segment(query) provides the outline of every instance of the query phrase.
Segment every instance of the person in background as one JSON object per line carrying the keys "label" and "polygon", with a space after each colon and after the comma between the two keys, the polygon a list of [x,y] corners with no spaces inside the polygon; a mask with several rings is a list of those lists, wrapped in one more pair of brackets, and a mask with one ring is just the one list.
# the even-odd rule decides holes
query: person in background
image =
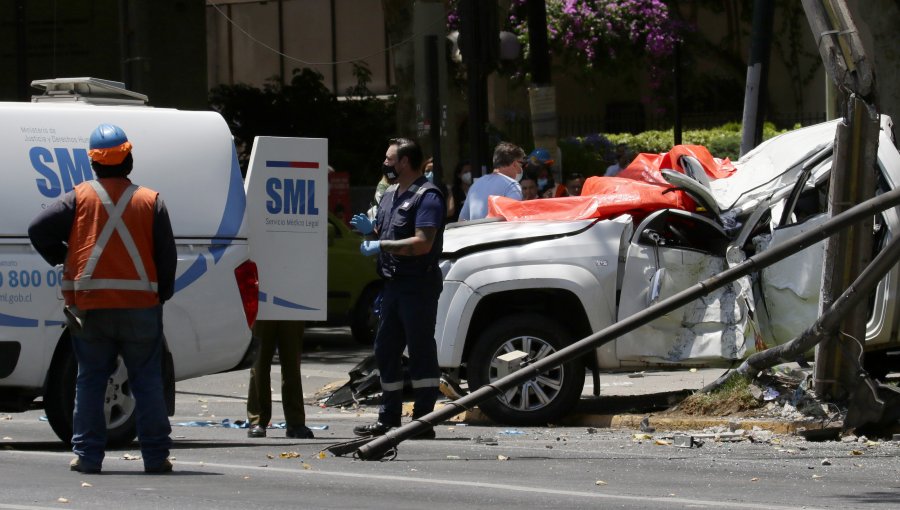
{"label": "person in background", "polygon": [[247,403],[247,412],[249,427],[247,436],[251,438],[265,438],[272,414],[272,401],[270,372],[273,358],[277,347],[281,369],[281,382],[282,404],[286,423],[285,434],[286,438],[311,439],[315,436],[305,424],[305,415],[300,368],[300,363],[304,325],[303,321],[277,320],[257,320],[253,327],[253,335],[261,340],[259,356],[251,369]]}
{"label": "person in background", "polygon": [[128,177],[133,167],[132,145],[121,127],[102,123],[90,134],[88,155],[97,179],[83,182],[41,212],[28,227],[29,238],[37,251],[52,267],[63,263],[62,291],[72,346],[78,366],[75,388],[72,444],[76,458],[71,461],[70,470],[85,473],[100,473],[105,455],[107,425],[104,404],[109,378],[117,368],[117,359],[121,356],[128,373],[128,384],[136,402],[136,425],[145,473],[167,473],[173,471],[169,456],[171,439],[162,373],[164,346],[162,318],[164,302],[173,297],[177,257],[175,240],[166,206],[156,191],[133,184]]}
{"label": "person in background", "polygon": [[525,176],[520,182],[522,193],[523,200],[533,200],[539,198],[538,189],[535,178],[529,176]]}
{"label": "person in background", "polygon": [[369,219],[374,220],[377,214],[378,205],[388,187],[396,183],[397,181],[396,175],[387,175],[383,174],[376,187],[373,197],[373,201],[369,209],[366,214],[368,215]]}
{"label": "person in background", "polygon": [[443,181],[442,177],[442,172],[438,172],[441,176],[439,177],[435,174],[434,169],[435,165],[432,157],[429,157],[424,164],[424,175],[426,179],[437,187],[445,199],[445,210],[448,214],[445,218],[445,224],[453,221],[450,215],[450,209],[452,205],[452,197],[449,192],[447,185]]}
{"label": "person in background", "polygon": [[456,166],[454,174],[454,180],[452,185],[448,213],[451,222],[458,221],[461,210],[473,181],[471,172],[472,168],[470,161],[460,161]]}
{"label": "person in background", "polygon": [[615,161],[612,165],[608,166],[604,173],[603,177],[612,177],[617,175],[622,170],[626,168],[631,161],[631,158],[626,144],[620,143],[616,145],[615,154]]}
{"label": "person in background", "polygon": [[535,148],[528,156],[525,161],[524,172],[528,175],[534,176],[538,190],[539,196],[543,198],[550,198],[554,196],[556,189],[556,185],[552,173],[552,167],[554,161],[547,150],[542,148]]}
{"label": "person in background", "polygon": [[[397,184],[388,188],[379,204],[378,215],[373,223],[365,214],[357,214],[351,220],[351,225],[367,237],[359,247],[363,255],[378,255],[377,271],[384,280],[381,307],[381,318],[374,343],[374,352],[380,376],[382,399],[377,422],[356,427],[352,430],[359,436],[380,436],[401,425],[404,379],[402,360],[404,350],[409,349],[409,373],[415,397],[412,415],[414,420],[432,412],[438,396],[441,373],[437,358],[437,348],[434,336],[438,302],[443,280],[437,261],[442,249],[445,201],[437,187],[426,179],[422,171],[422,150],[415,141],[404,138],[390,140],[383,164],[383,173],[397,175]],[[417,435],[417,439],[435,438],[433,427]]]}
{"label": "person in background", "polygon": [[582,174],[573,172],[567,175],[565,182],[566,196],[580,196],[584,181]]}
{"label": "person in background", "polygon": [[470,189],[459,217],[460,221],[476,220],[486,217],[488,210],[488,197],[497,195],[503,196],[517,200],[522,200],[522,192],[518,181],[522,179],[524,163],[523,159],[525,155],[524,151],[516,145],[508,142],[500,142],[495,149],[493,156],[493,172],[478,179]]}

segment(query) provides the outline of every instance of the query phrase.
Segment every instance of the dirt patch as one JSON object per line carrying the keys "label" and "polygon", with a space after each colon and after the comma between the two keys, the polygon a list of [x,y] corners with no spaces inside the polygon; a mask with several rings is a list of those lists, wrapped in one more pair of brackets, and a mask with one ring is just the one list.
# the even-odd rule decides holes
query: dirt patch
{"label": "dirt patch", "polygon": [[750,383],[747,379],[735,378],[722,387],[711,393],[696,393],[687,397],[676,406],[668,411],[668,413],[692,416],[755,416],[765,406],[750,392]]}

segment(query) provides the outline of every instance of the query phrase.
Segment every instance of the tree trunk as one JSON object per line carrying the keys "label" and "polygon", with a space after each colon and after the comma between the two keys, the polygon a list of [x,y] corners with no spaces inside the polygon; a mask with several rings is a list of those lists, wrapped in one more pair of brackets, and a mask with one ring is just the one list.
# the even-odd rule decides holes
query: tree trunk
{"label": "tree trunk", "polygon": [[393,65],[394,77],[393,81],[396,85],[397,91],[397,123],[398,135],[416,138],[416,117],[414,79],[415,75],[414,62],[414,45],[410,39],[413,35],[414,0],[382,0],[382,5],[388,42],[391,47],[391,58]]}

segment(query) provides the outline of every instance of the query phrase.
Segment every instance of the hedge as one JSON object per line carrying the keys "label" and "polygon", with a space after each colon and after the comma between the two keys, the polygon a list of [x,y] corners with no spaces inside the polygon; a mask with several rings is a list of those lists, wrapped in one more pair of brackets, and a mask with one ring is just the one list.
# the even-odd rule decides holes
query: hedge
{"label": "hedge", "polygon": [[[613,163],[615,158],[614,152],[616,144],[625,143],[631,153],[661,153],[668,152],[674,144],[673,130],[665,131],[647,131],[636,134],[603,134],[599,133],[559,140],[565,172],[577,172],[587,175],[602,175],[606,168]],[[741,133],[741,123],[733,122],[712,129],[690,130],[682,132],[682,144],[701,145],[706,147],[715,158],[729,158],[733,161],[738,159],[740,153]],[[784,132],[777,130],[773,124],[765,123],[762,138],[767,139]]]}

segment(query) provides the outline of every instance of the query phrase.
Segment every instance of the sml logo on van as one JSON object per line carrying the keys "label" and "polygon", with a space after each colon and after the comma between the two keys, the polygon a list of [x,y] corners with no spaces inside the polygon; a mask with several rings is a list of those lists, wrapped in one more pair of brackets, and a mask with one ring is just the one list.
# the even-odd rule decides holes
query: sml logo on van
{"label": "sml logo on van", "polygon": [[[272,177],[266,180],[266,193],[270,199],[266,201],[266,209],[271,214],[306,215],[318,215],[319,211],[315,203],[315,181],[310,179],[300,179],[277,177]],[[267,161],[265,166],[270,167],[295,168],[318,168],[319,164],[315,162],[283,161]]]}
{"label": "sml logo on van", "polygon": [[65,148],[57,148],[51,149],[37,146],[30,149],[29,155],[32,166],[43,178],[36,179],[38,191],[47,198],[57,198],[64,192],[71,191],[77,184],[94,178],[87,150],[82,148],[69,149]]}

